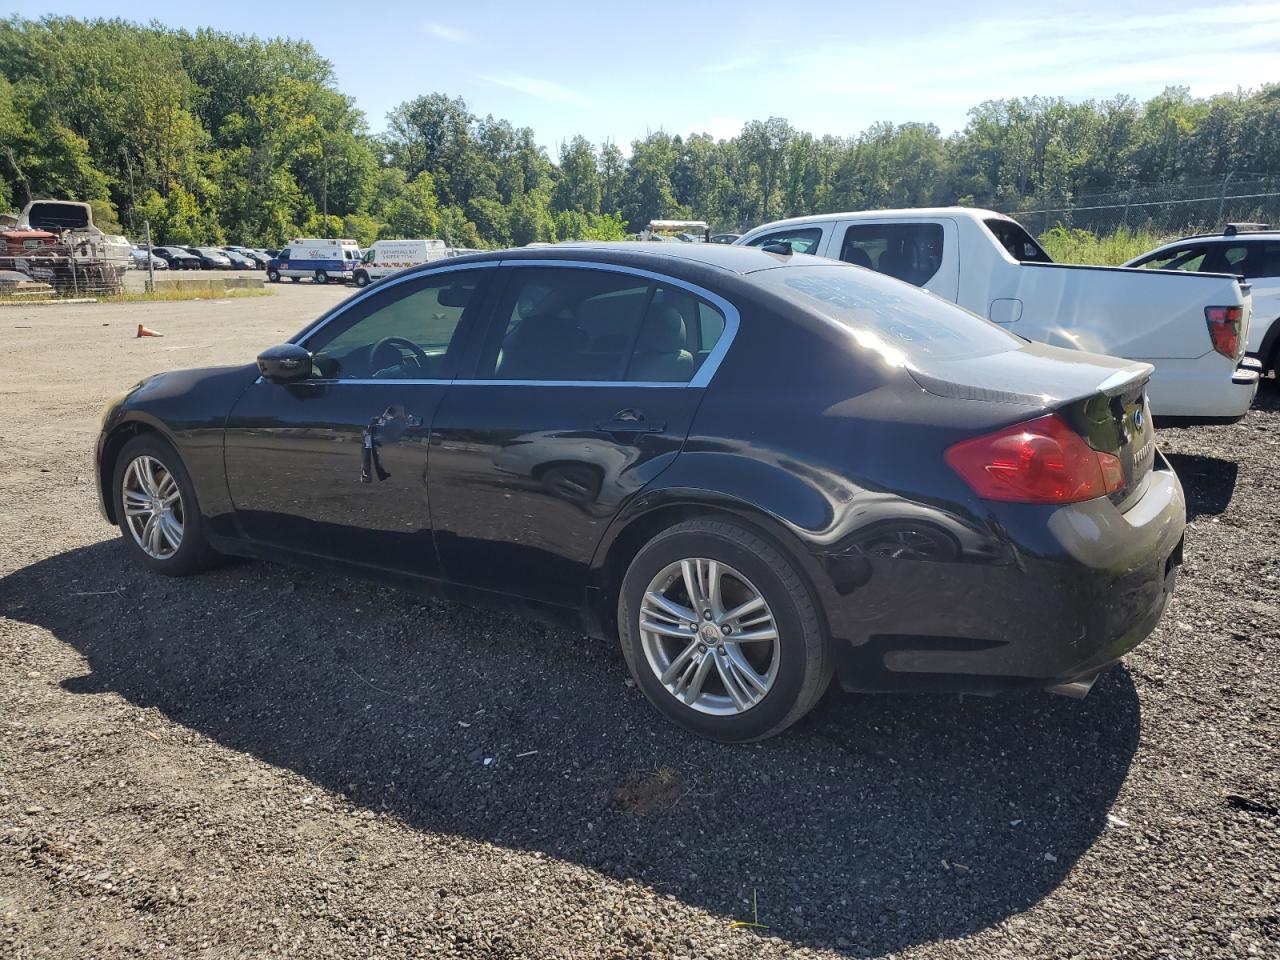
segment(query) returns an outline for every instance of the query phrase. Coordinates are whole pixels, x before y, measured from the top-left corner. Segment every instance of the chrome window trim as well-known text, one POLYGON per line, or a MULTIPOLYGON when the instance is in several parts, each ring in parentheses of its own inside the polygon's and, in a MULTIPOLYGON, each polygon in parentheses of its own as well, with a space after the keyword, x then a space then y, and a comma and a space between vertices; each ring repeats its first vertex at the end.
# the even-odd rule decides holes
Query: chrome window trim
POLYGON ((707 387, 735 339, 740 325, 740 312, 726 299, 695 284, 654 271, 623 265, 587 261, 539 259, 484 261, 442 266, 404 276, 384 279, 341 305, 339 309, 290 341, 302 345, 369 296, 398 284, 447 272, 498 267, 527 268, 546 267, 576 269, 593 269, 626 274, 683 288, 716 307, 724 315, 725 325, 720 337, 692 379, 686 382, 492 379, 471 378, 437 379, 332 379, 295 381, 292 385, 334 386, 348 384, 488 386, 599 387, 623 387, 683 389, 707 387))

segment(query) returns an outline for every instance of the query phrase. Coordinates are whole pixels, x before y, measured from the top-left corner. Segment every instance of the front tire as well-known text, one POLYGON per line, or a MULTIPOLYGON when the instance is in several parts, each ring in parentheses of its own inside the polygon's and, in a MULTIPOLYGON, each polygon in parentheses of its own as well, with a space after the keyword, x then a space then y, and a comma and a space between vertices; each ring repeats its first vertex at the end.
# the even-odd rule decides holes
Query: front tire
POLYGON ((370 282, 370 278, 366 271, 357 271, 354 275, 354 281, 356 286, 360 288, 366 287, 370 282))
POLYGON ((619 599, 618 617, 620 644, 633 677, 650 702, 668 719, 703 737, 726 742, 747 742, 774 736, 804 716, 825 692, 832 674, 832 656, 813 600, 798 568, 772 543, 739 524, 718 520, 692 520, 664 530, 639 551, 625 574, 619 599))
POLYGON ((148 567, 158 573, 173 576, 186 576, 208 568, 218 557, 209 544, 205 525, 189 475, 177 452, 167 441, 153 434, 142 434, 127 442, 116 461, 112 488, 117 519, 128 549, 148 567))

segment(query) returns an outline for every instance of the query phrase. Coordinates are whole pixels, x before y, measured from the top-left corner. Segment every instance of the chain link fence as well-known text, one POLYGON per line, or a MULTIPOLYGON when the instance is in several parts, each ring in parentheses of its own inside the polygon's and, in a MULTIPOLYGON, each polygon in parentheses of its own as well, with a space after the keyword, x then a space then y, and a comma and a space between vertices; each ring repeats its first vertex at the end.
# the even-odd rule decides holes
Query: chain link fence
POLYGON ((1219 179, 1157 184, 1134 184, 1123 190, 1074 196, 1065 206, 1041 208, 1030 204, 1010 213, 1034 233, 1041 234, 1056 226, 1089 230, 1099 235, 1112 234, 1122 227, 1134 230, 1148 230, 1165 235, 1185 235, 1200 232, 1217 232, 1230 222, 1255 222, 1280 224, 1280 176, 1232 173, 1219 179))
POLYGON ((125 273, 136 266, 130 245, 122 238, 109 237, 87 240, 78 238, 52 239, 27 237, 22 234, 33 231, 0 231, 0 270, 15 271, 28 277, 36 284, 47 284, 57 296, 76 297, 114 295, 123 292, 125 273))

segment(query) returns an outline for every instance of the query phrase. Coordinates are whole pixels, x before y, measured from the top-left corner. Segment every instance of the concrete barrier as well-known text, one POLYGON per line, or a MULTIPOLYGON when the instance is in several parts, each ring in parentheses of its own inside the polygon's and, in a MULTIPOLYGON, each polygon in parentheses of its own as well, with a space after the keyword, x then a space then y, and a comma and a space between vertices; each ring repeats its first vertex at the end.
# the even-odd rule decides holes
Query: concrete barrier
POLYGON ((154 286, 157 291, 168 290, 196 290, 205 291, 211 294, 219 294, 231 289, 261 289, 265 286, 263 278, 243 277, 200 276, 175 278, 157 277, 154 286))

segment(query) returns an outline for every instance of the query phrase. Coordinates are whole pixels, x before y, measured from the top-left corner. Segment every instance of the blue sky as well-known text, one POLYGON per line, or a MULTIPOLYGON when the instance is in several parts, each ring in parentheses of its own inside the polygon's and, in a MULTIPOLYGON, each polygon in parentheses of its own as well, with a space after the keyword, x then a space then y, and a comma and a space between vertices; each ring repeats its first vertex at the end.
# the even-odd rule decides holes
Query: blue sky
POLYGON ((623 146, 651 130, 733 136, 746 120, 780 116, 815 134, 853 135, 877 120, 936 122, 946 133, 964 126, 968 108, 986 99, 1033 94, 1099 99, 1123 92, 1144 99, 1175 83, 1202 95, 1280 81, 1280 2, 1230 0, 1204 5, 1084 1, 1051 3, 837 2, 791 0, 714 2, 567 3, 550 0, 522 3, 287 2, 158 5, 95 0, 49 4, 30 0, 6 12, 31 17, 53 14, 156 19, 167 25, 304 38, 335 64, 340 87, 366 112, 372 131, 384 129, 386 113, 399 102, 434 90, 464 97, 473 111, 531 126, 554 156, 558 144, 578 132, 597 142, 612 138, 623 146))

